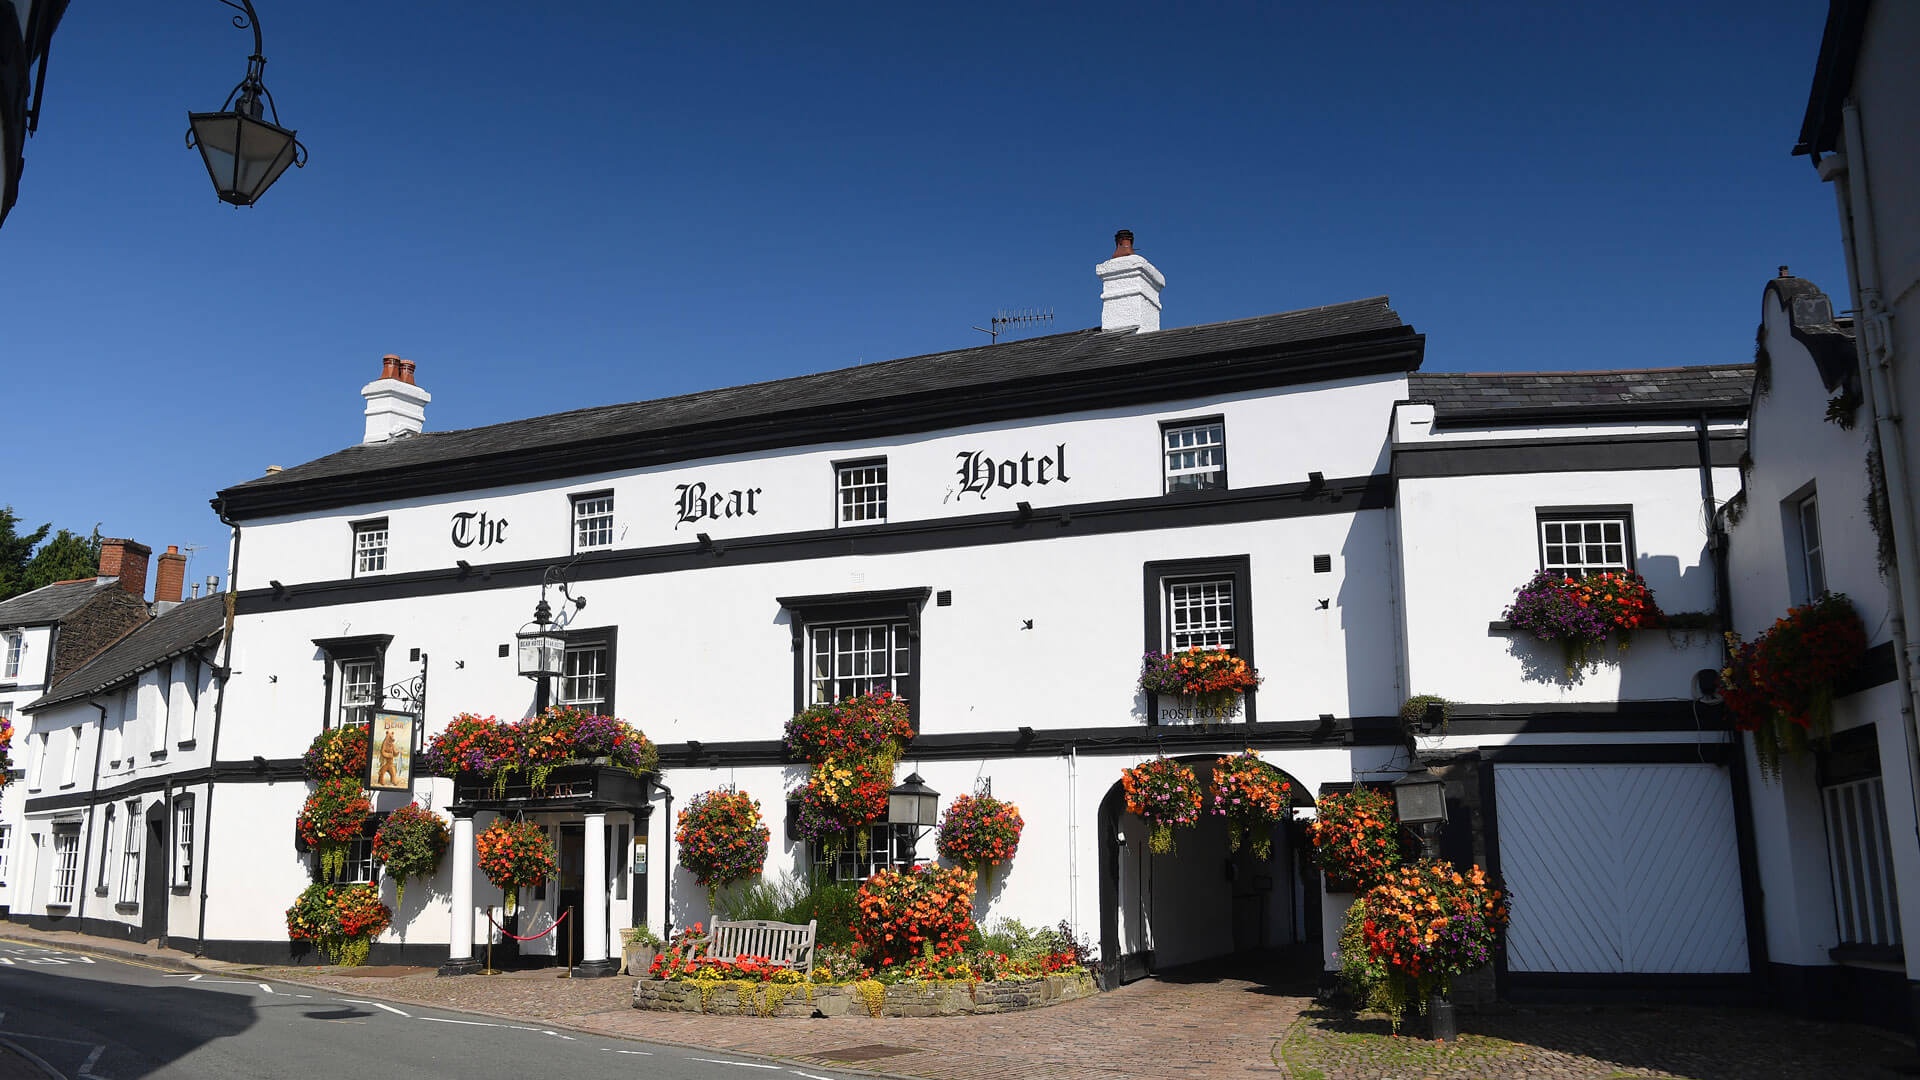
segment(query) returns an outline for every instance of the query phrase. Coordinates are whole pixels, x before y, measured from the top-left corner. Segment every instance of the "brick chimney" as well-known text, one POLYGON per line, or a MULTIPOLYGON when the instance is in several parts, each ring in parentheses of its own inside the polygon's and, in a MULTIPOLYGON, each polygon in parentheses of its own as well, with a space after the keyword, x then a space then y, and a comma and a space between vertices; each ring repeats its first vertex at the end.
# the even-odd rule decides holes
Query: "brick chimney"
POLYGON ((364 444, 382 443, 397 437, 421 433, 424 426, 424 407, 430 400, 431 395, 414 384, 415 363, 390 354, 383 358, 381 377, 363 387, 362 394, 366 401, 364 444))
POLYGON ((1133 329, 1140 333, 1157 331, 1160 327, 1161 303, 1160 294, 1165 285, 1165 278, 1152 263, 1134 252, 1132 231, 1123 229, 1115 233, 1115 250, 1112 258, 1096 266, 1096 272, 1103 284, 1101 329, 1106 330, 1133 329))
POLYGON ((154 598, 155 605, 168 605, 177 604, 183 600, 184 574, 186 558, 175 545, 169 545, 167 551, 159 556, 155 575, 154 598))
POLYGON ((144 600, 149 559, 152 550, 147 546, 131 539, 111 538, 102 541, 98 573, 99 580, 117 579, 122 589, 144 600))

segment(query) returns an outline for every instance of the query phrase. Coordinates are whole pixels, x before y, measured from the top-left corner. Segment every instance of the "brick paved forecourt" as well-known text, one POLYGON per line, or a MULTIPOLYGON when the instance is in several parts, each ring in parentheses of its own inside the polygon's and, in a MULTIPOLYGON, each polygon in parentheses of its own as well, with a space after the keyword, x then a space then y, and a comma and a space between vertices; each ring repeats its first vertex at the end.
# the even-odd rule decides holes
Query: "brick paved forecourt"
POLYGON ((1695 1080, 1890 1080, 1920 1072, 1913 1046, 1874 1028, 1804 1021, 1772 1011, 1692 1008, 1503 1008, 1461 1016, 1460 1043, 1438 1048, 1423 1039, 1389 1038, 1382 1020, 1354 1020, 1303 996, 1245 979, 1148 980, 1051 1007, 988 1015, 912 1018, 789 1019, 643 1011, 632 1007, 636 979, 624 977, 568 980, 544 970, 493 977, 436 978, 430 970, 403 968, 238 967, 139 945, 0 923, 0 937, 173 967, 248 974, 370 998, 448 1008, 614 1036, 927 1080, 1222 1080, 1262 1075, 1307 1080, 1591 1080, 1691 1077, 1695 1080))

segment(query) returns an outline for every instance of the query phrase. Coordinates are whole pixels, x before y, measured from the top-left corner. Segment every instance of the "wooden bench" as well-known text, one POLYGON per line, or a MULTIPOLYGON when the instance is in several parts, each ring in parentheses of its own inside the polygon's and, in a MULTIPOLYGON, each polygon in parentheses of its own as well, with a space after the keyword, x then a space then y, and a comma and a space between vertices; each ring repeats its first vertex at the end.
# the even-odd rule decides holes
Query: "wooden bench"
POLYGON ((709 958, 731 962, 742 956, 764 957, 776 966, 794 968, 807 975, 811 972, 817 921, 812 919, 804 925, 762 920, 740 921, 716 921, 710 923, 704 955, 709 958))

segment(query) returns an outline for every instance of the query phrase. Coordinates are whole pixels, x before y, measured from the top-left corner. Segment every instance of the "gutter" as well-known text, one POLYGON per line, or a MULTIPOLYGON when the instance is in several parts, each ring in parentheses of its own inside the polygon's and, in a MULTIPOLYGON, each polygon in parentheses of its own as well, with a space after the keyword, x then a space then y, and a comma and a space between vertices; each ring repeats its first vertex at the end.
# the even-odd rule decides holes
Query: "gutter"
POLYGON ((208 758, 209 772, 205 808, 202 817, 203 842, 200 864, 201 883, 195 956, 204 956, 206 938, 212 846, 214 799, 218 786, 213 779, 213 766, 217 764, 225 701, 230 682, 241 536, 240 526, 227 513, 224 498, 215 504, 219 519, 230 528, 232 535, 227 589, 224 598, 225 615, 222 642, 222 658, 215 670, 220 686, 215 696, 214 715, 208 758))

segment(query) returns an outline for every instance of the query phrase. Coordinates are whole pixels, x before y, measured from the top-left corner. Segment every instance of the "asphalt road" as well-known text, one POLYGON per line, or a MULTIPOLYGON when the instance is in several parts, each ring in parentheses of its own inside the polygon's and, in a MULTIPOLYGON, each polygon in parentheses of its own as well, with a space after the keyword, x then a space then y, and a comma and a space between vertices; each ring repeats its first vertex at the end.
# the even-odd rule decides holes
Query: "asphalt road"
POLYGON ((406 1076, 410 1080, 522 1080, 543 1077, 691 1080, 843 1080, 847 1074, 736 1058, 729 1055, 614 1039, 410 1005, 395 1005, 269 981, 252 981, 211 974, 177 974, 113 960, 0 941, 0 1035, 21 1045, 73 1080, 134 1080, 147 1077, 204 1080, 343 1077, 364 1080, 406 1076))

